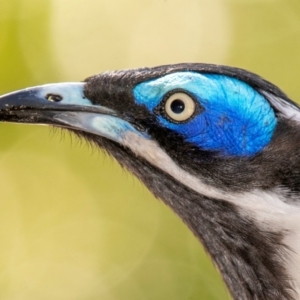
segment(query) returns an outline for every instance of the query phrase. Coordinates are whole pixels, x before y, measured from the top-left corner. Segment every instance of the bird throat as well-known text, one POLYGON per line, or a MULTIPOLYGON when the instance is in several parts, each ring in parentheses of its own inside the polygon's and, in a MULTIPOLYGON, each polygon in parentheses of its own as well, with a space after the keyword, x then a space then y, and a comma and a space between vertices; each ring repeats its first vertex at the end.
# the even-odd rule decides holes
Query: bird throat
MULTIPOLYGON (((141 144, 131 136, 126 147, 121 146, 115 142, 83 133, 77 133, 97 144, 114 157, 121 165, 125 167, 143 182, 146 186, 156 197, 161 199, 172 209, 176 212, 179 216, 201 241, 219 269, 234 299, 296 299, 295 294, 298 290, 299 283, 289 271, 288 259, 290 254, 289 245, 285 245, 284 234, 284 229, 278 226, 274 229, 264 225, 263 218, 259 219, 248 210, 238 205, 236 201, 245 202, 250 195, 240 195, 239 199, 224 200, 220 198, 221 191, 216 191, 213 187, 203 186, 206 190, 201 194, 201 181, 198 181, 199 187, 187 183, 192 178, 186 177, 183 172, 179 180, 175 180, 171 171, 162 169, 160 165, 166 165, 162 160, 167 158, 161 153, 161 157, 157 157, 157 151, 151 151, 151 147, 156 147, 150 143, 147 150, 142 148, 142 153, 136 153, 134 143, 140 144, 137 148, 141 150, 141 144)), ((253 193, 252 197, 262 200, 261 195, 253 193)), ((123 140, 123 146, 127 142, 123 140)))

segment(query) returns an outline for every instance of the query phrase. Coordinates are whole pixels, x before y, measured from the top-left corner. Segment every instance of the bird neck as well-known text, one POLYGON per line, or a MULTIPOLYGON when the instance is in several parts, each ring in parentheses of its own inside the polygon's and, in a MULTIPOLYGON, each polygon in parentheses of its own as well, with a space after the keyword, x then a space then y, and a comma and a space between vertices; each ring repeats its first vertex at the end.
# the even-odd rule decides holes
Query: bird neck
POLYGON ((231 294, 234 299, 297 299, 293 290, 295 284, 291 284, 291 276, 287 269, 286 262, 290 253, 284 242, 283 232, 263 229, 251 218, 239 212, 238 208, 233 204, 225 201, 204 197, 195 192, 190 190, 169 178, 164 177, 163 181, 155 180, 151 182, 146 178, 146 184, 149 188, 153 192, 177 213, 200 240, 218 267, 231 294), (183 200, 181 195, 186 195, 183 200))
MULTIPOLYGON (((109 152, 121 165, 125 167, 141 180, 156 197, 161 199, 176 212, 200 240, 218 267, 231 294, 234 299, 297 299, 296 294, 300 281, 297 281, 297 275, 291 274, 287 263, 290 259, 291 252, 289 248, 296 249, 287 244, 285 239, 286 235, 285 228, 279 226, 274 229, 263 225, 263 220, 256 219, 250 210, 239 207, 237 199, 231 202, 207 196, 176 180, 170 175, 154 166, 144 159, 136 159, 136 155, 127 148, 120 147, 117 143, 100 138, 96 139, 91 135, 92 141, 109 152)), ((251 203, 248 198, 254 196, 249 194, 240 195, 239 203, 251 203)), ((85 132, 84 137, 90 139, 85 132)))

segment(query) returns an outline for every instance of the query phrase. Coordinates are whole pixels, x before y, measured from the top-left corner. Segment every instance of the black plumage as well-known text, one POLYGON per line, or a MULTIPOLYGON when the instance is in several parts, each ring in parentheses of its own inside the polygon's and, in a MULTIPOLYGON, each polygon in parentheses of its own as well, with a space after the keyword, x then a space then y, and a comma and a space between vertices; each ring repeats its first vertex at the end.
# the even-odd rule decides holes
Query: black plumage
POLYGON ((13 95, 5 96, 0 100, 0 116, 3 121, 34 123, 43 123, 63 127, 88 140, 108 152, 123 166, 140 179, 156 197, 161 199, 176 212, 201 241, 219 269, 234 299, 297 299, 293 281, 286 264, 291 251, 284 241, 286 233, 285 228, 271 228, 262 224, 236 203, 207 196, 194 190, 169 174, 163 168, 159 168, 143 157, 139 156, 128 147, 102 136, 64 124, 56 116, 58 112, 76 112, 99 113, 98 106, 109 108, 112 112, 99 112, 110 114, 131 124, 138 132, 147 133, 172 160, 184 171, 201 180, 204 184, 222 191, 228 195, 236 195, 258 190, 265 192, 278 190, 283 202, 292 204, 298 201, 300 189, 300 135, 299 126, 293 118, 283 117, 279 106, 274 104, 270 99, 274 96, 281 103, 297 111, 297 105, 288 98, 280 89, 256 75, 241 69, 207 64, 179 64, 153 68, 108 72, 87 78, 84 85, 84 98, 89 99, 95 107, 81 107, 44 101, 34 101, 36 94, 19 94, 19 98, 13 95), (217 151, 202 149, 185 139, 182 135, 168 128, 161 126, 156 117, 144 106, 136 104, 132 90, 137 84, 180 71, 191 71, 203 74, 219 74, 235 78, 244 82, 266 97, 270 102, 278 121, 272 140, 264 149, 254 156, 238 157, 230 157, 222 155, 217 151))

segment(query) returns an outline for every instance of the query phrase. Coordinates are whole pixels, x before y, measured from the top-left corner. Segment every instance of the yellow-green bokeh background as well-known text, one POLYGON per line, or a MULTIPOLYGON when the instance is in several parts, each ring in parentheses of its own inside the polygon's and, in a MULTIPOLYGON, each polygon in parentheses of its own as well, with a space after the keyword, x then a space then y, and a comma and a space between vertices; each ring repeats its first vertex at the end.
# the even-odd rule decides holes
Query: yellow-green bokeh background
MULTIPOLYGON (((230 299, 221 278, 198 242, 179 219, 162 203, 153 198, 139 182, 122 169, 110 158, 66 133, 45 127, 5 124, 0 124, 0 184, 1 188, 0 209, 0 299, 44 299, 124 300, 195 299, 230 299)), ((300 0, 123 0, 0 0, 0 93, 49 82, 78 81, 101 71, 182 62, 208 62, 239 66, 260 74, 281 87, 295 100, 300 100, 299 79, 300 71, 300 0)))

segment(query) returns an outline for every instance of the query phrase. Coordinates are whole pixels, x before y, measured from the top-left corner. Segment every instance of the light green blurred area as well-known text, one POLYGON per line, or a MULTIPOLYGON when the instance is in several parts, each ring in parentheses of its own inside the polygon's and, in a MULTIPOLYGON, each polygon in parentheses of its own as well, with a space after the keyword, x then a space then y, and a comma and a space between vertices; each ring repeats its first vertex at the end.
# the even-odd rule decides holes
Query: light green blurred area
MULTIPOLYGON (((7 124, 0 124, 1 139, 0 146, 0 299, 88 299, 122 300, 131 299, 229 299, 225 286, 202 247, 181 221, 161 201, 157 201, 142 185, 106 155, 65 132, 44 127, 7 124)), ((300 99, 299 81, 300 69, 300 2, 296 0, 171 0, 116 1, 76 0, 0 0, 0 93, 49 82, 82 80, 86 77, 107 70, 129 68, 181 62, 208 62, 238 66, 260 74, 281 87, 296 101, 300 99)))

